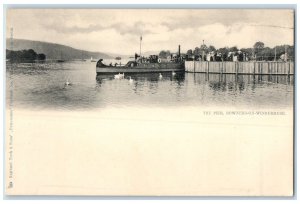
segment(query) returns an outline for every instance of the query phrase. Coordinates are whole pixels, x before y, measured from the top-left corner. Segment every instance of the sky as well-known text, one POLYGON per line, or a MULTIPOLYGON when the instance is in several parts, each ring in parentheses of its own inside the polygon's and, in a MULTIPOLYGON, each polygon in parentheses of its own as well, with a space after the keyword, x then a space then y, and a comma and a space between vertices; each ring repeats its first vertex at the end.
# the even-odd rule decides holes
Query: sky
POLYGON ((127 54, 138 53, 140 48, 140 36, 142 36, 142 52, 166 50, 177 51, 179 43, 183 51, 197 47, 202 44, 203 40, 206 45, 212 45, 218 48, 228 46, 228 47, 237 46, 238 48, 253 47, 254 43, 258 41, 264 42, 265 46, 272 47, 285 44, 293 45, 294 39, 294 11, 286 9, 184 9, 8 9, 6 13, 6 37, 10 38, 10 28, 13 27, 14 33, 14 38, 42 41, 63 44, 74 48, 109 53, 127 54))

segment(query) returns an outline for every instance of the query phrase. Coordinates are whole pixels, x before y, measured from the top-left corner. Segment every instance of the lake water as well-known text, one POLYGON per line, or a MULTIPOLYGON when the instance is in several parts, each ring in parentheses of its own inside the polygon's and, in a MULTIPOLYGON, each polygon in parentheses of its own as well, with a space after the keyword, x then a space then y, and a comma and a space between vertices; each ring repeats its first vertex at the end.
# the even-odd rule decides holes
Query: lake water
POLYGON ((210 107, 212 106, 246 108, 291 108, 293 105, 293 91, 294 83, 293 76, 289 77, 285 76, 262 76, 242 75, 237 76, 233 75, 229 75, 190 73, 177 74, 173 77, 171 73, 163 73, 163 79, 159 78, 158 74, 145 74, 125 75, 125 79, 120 80, 112 78, 114 76, 96 76, 95 67, 97 62, 83 61, 74 62, 39 64, 31 64, 7 65, 6 84, 7 104, 11 103, 16 108, 24 108, 32 110, 50 109, 59 110, 90 110, 108 107, 160 107, 179 106, 210 107), (65 81, 69 81, 72 85, 66 86, 65 81), (134 80, 131 84, 129 81, 129 76, 134 80))

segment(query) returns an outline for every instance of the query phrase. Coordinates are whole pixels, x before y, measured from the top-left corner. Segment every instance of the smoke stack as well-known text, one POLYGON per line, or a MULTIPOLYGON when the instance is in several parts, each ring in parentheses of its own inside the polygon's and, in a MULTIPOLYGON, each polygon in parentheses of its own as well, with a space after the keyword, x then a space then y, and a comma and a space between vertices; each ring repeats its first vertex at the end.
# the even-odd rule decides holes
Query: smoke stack
POLYGON ((178 47, 178 52, 179 58, 181 54, 180 51, 180 44, 178 47))

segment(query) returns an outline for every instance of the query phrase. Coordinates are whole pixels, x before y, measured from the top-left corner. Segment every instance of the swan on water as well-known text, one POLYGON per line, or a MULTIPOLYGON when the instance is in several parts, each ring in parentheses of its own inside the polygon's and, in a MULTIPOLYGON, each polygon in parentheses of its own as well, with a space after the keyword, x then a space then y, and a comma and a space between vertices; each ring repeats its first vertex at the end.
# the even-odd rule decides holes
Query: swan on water
POLYGON ((71 82, 70 84, 69 79, 67 79, 67 81, 65 83, 66 86, 71 85, 71 82))
POLYGON ((172 75, 175 76, 177 74, 173 71, 172 70, 172 75))
POLYGON ((120 74, 114 75, 114 79, 123 79, 124 77, 124 73, 122 74, 118 73, 120 74))
POLYGON ((114 75, 114 79, 120 79, 121 74, 119 73, 120 74, 114 75))
POLYGON ((161 73, 159 73, 159 78, 162 79, 163 77, 161 73))
POLYGON ((132 80, 130 75, 129 79, 129 83, 132 83, 133 82, 133 78, 132 80))

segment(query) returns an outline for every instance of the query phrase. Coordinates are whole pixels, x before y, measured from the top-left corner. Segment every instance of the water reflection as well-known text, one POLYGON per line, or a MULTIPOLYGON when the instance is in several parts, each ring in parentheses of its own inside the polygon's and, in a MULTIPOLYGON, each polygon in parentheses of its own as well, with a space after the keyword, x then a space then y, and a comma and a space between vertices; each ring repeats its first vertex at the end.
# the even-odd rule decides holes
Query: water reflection
MULTIPOLYGON (((248 84, 252 84, 252 88, 253 90, 261 85, 276 84, 291 85, 292 87, 294 80, 294 76, 292 75, 289 76, 285 75, 246 75, 224 74, 214 74, 194 73, 196 74, 192 74, 194 79, 193 81, 198 84, 208 83, 209 87, 214 90, 216 91, 220 91, 235 90, 243 91, 244 90, 246 85, 248 84)), ((191 75, 190 73, 186 73, 187 75, 191 75)))
POLYGON ((163 78, 159 77, 159 73, 141 74, 125 74, 123 79, 114 79, 114 75, 100 75, 96 76, 95 68, 95 64, 88 62, 73 62, 71 63, 32 65, 20 65, 11 69, 8 65, 7 70, 6 84, 7 92, 7 103, 9 103, 10 92, 10 84, 13 80, 13 88, 14 106, 19 107, 24 107, 32 109, 67 109, 71 110, 100 108, 108 106, 120 106, 124 107, 137 106, 176 106, 181 105, 204 106, 229 106, 274 107, 291 107, 293 104, 293 94, 294 76, 254 75, 217 74, 193 73, 177 73, 173 76, 171 72, 161 74, 163 78), (65 86, 66 80, 70 80, 71 86, 65 86))
MULTIPOLYGON (((167 72, 165 73, 161 73, 162 77, 160 77, 160 73, 132 73, 124 74, 124 78, 121 79, 129 80, 130 78, 134 81, 140 81, 138 82, 146 81, 153 82, 164 81, 168 80, 177 82, 180 86, 180 83, 184 82, 185 77, 185 73, 183 72, 177 72, 174 76, 171 72, 167 72)), ((115 80, 115 74, 99 74, 96 76, 96 80, 98 84, 102 84, 104 82, 108 80, 115 80)))
MULTIPOLYGON (((276 83, 293 85, 294 77, 294 75, 288 75, 290 76, 284 75, 245 75, 225 74, 212 74, 198 73, 194 73, 194 78, 196 83, 203 83, 203 81, 211 81, 218 82, 216 81, 228 83, 231 82, 236 83, 243 82, 248 84, 249 83, 264 83, 269 82, 276 83)), ((191 75, 191 73, 186 73, 187 75, 191 75)))

